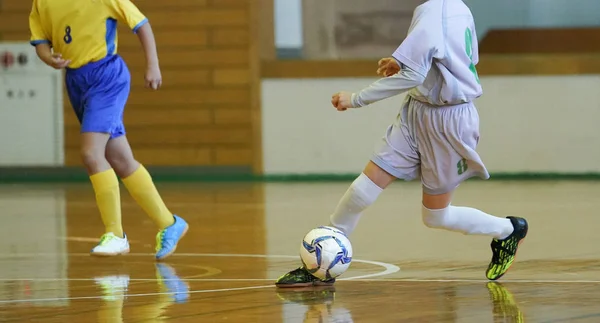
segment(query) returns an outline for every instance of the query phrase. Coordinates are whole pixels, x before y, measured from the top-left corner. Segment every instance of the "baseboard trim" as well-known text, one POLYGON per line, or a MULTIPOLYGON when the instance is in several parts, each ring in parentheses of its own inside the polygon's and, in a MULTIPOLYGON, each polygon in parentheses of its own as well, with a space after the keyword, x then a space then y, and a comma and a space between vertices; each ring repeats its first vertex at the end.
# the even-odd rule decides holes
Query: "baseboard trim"
MULTIPOLYGON (((155 181, 160 182, 345 182, 354 180, 358 174, 354 173, 338 174, 277 174, 253 175, 250 167, 154 167, 148 167, 155 181)), ((84 169, 79 167, 34 168, 26 167, 17 167, 13 168, 0 168, 0 183, 58 183, 87 182, 89 179, 84 169)), ((531 172, 516 172, 514 173, 492 173, 490 180, 501 180, 508 181, 513 180, 528 181, 557 180, 600 180, 600 173, 593 172, 583 173, 531 172)))

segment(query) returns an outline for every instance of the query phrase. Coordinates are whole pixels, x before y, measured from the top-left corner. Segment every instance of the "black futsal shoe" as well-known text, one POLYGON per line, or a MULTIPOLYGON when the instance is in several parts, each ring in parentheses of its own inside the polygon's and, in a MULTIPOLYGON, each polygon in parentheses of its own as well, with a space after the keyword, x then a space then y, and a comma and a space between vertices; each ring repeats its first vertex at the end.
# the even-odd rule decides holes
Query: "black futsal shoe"
POLYGON ((500 278, 509 270, 515 259, 518 247, 528 233, 528 224, 525 219, 517 217, 507 217, 511 222, 514 228, 514 230, 512 234, 503 240, 493 239, 491 243, 491 247, 493 254, 491 261, 486 272, 486 277, 491 280, 496 280, 500 278))
POLYGON ((278 279, 275 284, 277 287, 284 288, 304 287, 319 286, 330 286, 335 283, 335 279, 321 280, 312 275, 304 266, 302 266, 285 274, 278 279))

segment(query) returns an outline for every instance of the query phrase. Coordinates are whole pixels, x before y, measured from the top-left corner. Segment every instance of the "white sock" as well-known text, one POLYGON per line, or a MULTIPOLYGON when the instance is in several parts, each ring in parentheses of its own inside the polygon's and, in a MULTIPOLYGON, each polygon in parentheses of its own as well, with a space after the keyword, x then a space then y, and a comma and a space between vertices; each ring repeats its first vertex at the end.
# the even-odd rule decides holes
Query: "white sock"
POLYGON ((374 203, 383 190, 369 179, 363 172, 354 182, 353 182, 339 202, 334 212, 330 217, 330 223, 335 227, 350 235, 354 230, 358 223, 362 212, 369 206, 374 203))
POLYGON ((451 205, 443 209, 428 209, 423 206, 422 211, 423 222, 427 227, 443 229, 460 232, 464 234, 479 235, 487 235, 499 239, 505 239, 513 232, 514 228, 510 220, 506 218, 502 218, 493 216, 476 209, 467 207, 457 207, 451 205))

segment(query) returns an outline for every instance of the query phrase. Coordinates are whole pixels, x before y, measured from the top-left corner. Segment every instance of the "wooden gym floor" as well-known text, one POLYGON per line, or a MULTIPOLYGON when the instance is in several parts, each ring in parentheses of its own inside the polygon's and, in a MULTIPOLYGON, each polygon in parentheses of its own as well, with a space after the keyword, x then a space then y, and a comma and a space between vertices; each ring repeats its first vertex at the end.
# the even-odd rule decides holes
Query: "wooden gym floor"
POLYGON ((420 187, 417 183, 393 185, 365 215, 352 238, 356 260, 334 289, 276 290, 272 284, 275 278, 298 265, 297 253, 303 234, 314 226, 327 223, 327 216, 347 187, 347 183, 283 184, 163 184, 158 186, 171 209, 187 219, 191 226, 177 253, 164 263, 156 264, 153 258, 155 228, 131 199, 126 191, 122 191, 124 226, 130 240, 132 254, 115 258, 92 258, 87 253, 103 231, 89 185, 13 185, 0 187, 0 322, 391 322, 600 322, 600 240, 599 236, 600 182, 488 182, 474 181, 461 185, 453 204, 474 206, 496 215, 525 215, 530 223, 530 235, 522 246, 516 263, 500 284, 488 283, 483 274, 490 257, 489 239, 427 229, 420 222, 420 187))

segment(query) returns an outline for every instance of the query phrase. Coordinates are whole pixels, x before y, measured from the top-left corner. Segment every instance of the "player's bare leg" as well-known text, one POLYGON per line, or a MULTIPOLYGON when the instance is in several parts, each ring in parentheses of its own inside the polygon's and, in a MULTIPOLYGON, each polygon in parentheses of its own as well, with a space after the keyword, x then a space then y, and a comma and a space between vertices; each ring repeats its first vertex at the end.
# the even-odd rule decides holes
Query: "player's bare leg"
MULTIPOLYGON (((346 235, 350 235, 356 227, 363 211, 372 204, 374 203, 384 189, 388 187, 396 178, 381 168, 370 160, 359 177, 355 179, 339 202, 336 208, 330 218, 330 225, 342 230, 346 235)), ((321 281, 308 272, 304 267, 300 267, 281 276, 276 282, 277 287, 302 287, 332 285, 336 279, 321 281)))
POLYGON ((105 155, 107 160, 120 178, 126 178, 139 168, 140 164, 135 158, 125 135, 109 140, 106 146, 105 155))
POLYGON ((486 273, 487 279, 496 280, 503 276, 508 270, 514 261, 519 244, 526 236, 528 229, 528 225, 525 219, 516 217, 499 218, 474 208, 466 207, 459 207, 450 205, 453 193, 452 191, 444 194, 432 195, 423 192, 422 218, 425 225, 431 228, 441 229, 475 235, 487 235, 493 237, 491 245, 493 256, 486 273))
POLYGON ((97 246, 92 249, 92 255, 103 256, 111 256, 128 253, 129 251, 129 244, 126 237, 123 232, 121 221, 121 214, 120 195, 118 178, 105 156, 105 151, 110 135, 106 133, 85 132, 81 134, 81 152, 82 160, 88 172, 95 193, 96 201, 103 222, 105 227, 105 232, 97 246))
POLYGON ((157 226, 159 231, 156 237, 156 259, 164 259, 174 252, 180 239, 185 235, 188 229, 188 225, 185 220, 174 214, 167 208, 155 186, 151 177, 147 170, 135 159, 131 148, 125 135, 109 140, 106 149, 106 157, 115 170, 134 199, 154 222, 157 226))

